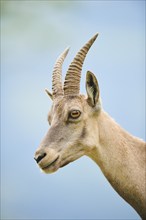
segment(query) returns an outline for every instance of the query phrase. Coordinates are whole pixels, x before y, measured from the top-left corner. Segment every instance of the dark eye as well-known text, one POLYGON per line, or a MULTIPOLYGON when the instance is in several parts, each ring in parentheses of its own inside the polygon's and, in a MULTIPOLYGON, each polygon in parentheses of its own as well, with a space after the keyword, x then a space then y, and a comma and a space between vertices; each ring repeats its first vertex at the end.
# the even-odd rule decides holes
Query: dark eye
POLYGON ((75 119, 80 118, 78 117, 82 114, 81 113, 79 110, 73 110, 71 111, 69 116, 71 117, 69 118, 75 119))

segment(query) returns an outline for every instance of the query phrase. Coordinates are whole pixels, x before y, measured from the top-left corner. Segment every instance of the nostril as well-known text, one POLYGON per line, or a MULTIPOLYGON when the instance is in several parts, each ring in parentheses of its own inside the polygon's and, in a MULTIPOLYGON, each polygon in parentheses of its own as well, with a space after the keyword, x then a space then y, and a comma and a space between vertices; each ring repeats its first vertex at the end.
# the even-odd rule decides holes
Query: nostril
POLYGON ((40 155, 36 158, 34 158, 38 164, 46 155, 48 154, 44 153, 40 155))

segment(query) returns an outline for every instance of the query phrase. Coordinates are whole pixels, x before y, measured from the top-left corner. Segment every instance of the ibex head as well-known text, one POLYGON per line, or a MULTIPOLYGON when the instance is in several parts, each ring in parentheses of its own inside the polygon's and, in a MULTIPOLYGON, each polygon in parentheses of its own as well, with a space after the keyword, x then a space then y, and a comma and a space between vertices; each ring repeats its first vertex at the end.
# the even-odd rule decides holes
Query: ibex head
POLYGON ((69 50, 67 49, 61 54, 57 60, 53 71, 52 84, 52 94, 47 89, 46 91, 53 101, 53 104, 48 116, 48 120, 50 125, 50 128, 40 145, 35 154, 35 159, 41 169, 46 173, 51 173, 56 171, 60 168, 77 159, 84 155, 89 155, 91 151, 95 148, 95 139, 97 141, 97 134, 95 135, 93 131, 94 129, 98 129, 96 124, 94 123, 95 117, 100 112, 101 106, 99 95, 99 89, 97 80, 93 73, 88 70, 86 78, 86 83, 87 97, 79 94, 80 90, 80 81, 82 66, 87 53, 98 35, 97 34, 87 42, 81 49, 77 54, 71 63, 68 69, 65 79, 64 86, 62 86, 62 65, 65 58, 69 50))

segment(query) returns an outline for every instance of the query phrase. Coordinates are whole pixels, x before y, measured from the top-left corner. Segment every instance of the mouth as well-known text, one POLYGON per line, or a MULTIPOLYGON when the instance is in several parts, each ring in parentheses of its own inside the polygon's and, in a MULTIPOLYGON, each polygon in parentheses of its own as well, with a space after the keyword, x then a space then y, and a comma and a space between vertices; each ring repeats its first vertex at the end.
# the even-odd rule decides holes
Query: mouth
POLYGON ((52 173, 56 172, 59 168, 61 168, 74 161, 75 160, 68 160, 64 159, 61 163, 61 161, 58 160, 60 160, 60 156, 58 155, 56 159, 53 160, 53 161, 46 165, 42 166, 40 166, 41 169, 44 173, 49 174, 47 173, 52 173))
POLYGON ((58 161, 59 157, 59 155, 57 158, 47 165, 41 168, 44 172, 45 171, 54 166, 57 161, 58 161))

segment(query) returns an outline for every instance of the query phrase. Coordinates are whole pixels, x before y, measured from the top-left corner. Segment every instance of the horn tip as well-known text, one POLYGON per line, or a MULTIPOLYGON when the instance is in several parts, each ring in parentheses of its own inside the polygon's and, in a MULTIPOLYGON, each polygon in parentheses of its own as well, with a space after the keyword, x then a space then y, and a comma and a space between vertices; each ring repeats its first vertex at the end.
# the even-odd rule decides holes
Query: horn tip
POLYGON ((65 50, 65 54, 67 55, 70 49, 70 46, 68 46, 65 50))
POLYGON ((49 89, 45 88, 45 92, 49 95, 52 94, 47 90, 49 89))
POLYGON ((99 33, 97 33, 93 36, 93 40, 96 40, 97 36, 98 38, 99 33))

